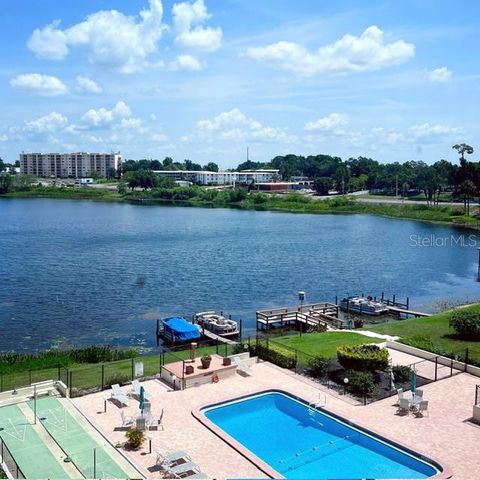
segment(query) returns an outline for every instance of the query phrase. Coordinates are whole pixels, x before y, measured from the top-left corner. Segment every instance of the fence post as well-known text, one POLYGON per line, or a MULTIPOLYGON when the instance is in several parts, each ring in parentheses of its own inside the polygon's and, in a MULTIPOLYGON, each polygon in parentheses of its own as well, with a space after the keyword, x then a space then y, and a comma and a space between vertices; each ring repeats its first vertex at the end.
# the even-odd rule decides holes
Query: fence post
POLYGON ((450 378, 453 374, 453 364, 454 360, 452 359, 451 358, 450 373, 450 378))
POLYGON ((465 372, 467 372, 467 369, 469 357, 469 348, 467 347, 465 351, 465 372))
POLYGON ((70 371, 67 371, 67 377, 69 377, 69 383, 68 387, 70 390, 70 394, 73 387, 72 376, 73 371, 72 370, 68 370, 70 371))
POLYGON ((102 392, 105 388, 105 366, 102 362, 101 369, 101 386, 102 392))
POLYGON ((131 361, 131 372, 132 382, 135 378, 134 373, 134 358, 132 358, 131 361))
POLYGON ((3 374, 0 374, 0 392, 3 392, 3 374))
POLYGON ((218 349, 219 345, 219 341, 217 337, 216 342, 216 353, 218 356, 219 347, 218 349))
POLYGON ((29 387, 32 383, 32 372, 33 371, 29 370, 29 387))
POLYGON ((436 356, 435 359, 435 381, 434 379, 435 383, 437 381, 438 371, 438 356, 436 356))
POLYGON ((224 357, 227 357, 228 353, 227 345, 226 343, 224 344, 225 348, 225 352, 224 357))
POLYGON ((60 375, 61 375, 60 372, 60 364, 58 364, 57 369, 57 378, 58 376, 57 380, 59 381, 61 380, 60 375))

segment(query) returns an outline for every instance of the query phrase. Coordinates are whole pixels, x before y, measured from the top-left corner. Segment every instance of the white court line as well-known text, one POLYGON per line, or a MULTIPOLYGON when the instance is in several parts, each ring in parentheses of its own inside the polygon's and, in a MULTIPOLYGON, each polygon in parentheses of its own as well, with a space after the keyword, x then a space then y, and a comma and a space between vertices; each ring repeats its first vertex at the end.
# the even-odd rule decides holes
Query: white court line
POLYGON ((25 440, 26 429, 27 425, 25 424, 19 425, 15 425, 10 418, 0 422, 0 427, 4 429, 0 432, 9 435, 14 438, 22 442, 26 441, 25 440), (5 422, 10 423, 7 427, 5 422))

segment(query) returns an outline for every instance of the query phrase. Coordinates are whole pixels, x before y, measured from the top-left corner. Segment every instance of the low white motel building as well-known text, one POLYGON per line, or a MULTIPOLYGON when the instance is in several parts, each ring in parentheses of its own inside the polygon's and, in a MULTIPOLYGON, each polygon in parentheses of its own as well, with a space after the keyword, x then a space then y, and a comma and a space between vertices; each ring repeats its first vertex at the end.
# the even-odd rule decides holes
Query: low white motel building
POLYGON ((245 170, 237 172, 221 171, 220 172, 206 171, 173 170, 158 170, 153 172, 161 177, 170 178, 176 181, 185 180, 193 182, 202 185, 229 185, 237 183, 241 184, 260 183, 268 183, 277 180, 279 176, 277 169, 261 169, 257 170, 245 170))

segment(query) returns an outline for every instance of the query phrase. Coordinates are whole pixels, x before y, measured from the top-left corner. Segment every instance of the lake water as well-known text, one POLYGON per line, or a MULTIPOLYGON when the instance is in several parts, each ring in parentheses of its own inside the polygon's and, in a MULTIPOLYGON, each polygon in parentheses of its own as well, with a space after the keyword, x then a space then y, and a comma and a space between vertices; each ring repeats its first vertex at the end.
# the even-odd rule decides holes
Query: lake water
POLYGON ((364 215, 310 215, 218 209, 153 206, 42 199, 0 199, 0 350, 32 350, 48 348, 54 341, 71 344, 104 343, 127 345, 154 345, 155 318, 179 314, 185 316, 204 310, 222 310, 244 320, 244 329, 254 329, 256 309, 297 304, 298 290, 306 291, 308 301, 334 301, 336 296, 359 293, 379 295, 382 290, 401 299, 410 295, 412 308, 432 311, 443 302, 471 301, 480 297, 479 285, 476 280, 478 236, 443 226, 364 215), (420 241, 426 244, 434 242, 439 246, 416 246, 420 241))

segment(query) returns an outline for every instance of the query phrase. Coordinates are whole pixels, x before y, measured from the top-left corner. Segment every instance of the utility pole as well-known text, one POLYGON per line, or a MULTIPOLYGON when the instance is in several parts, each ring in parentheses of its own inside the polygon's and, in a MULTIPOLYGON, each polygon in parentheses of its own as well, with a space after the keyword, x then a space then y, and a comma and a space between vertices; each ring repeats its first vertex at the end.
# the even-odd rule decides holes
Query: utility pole
POLYGON ((396 176, 396 198, 398 198, 398 173, 396 176))

